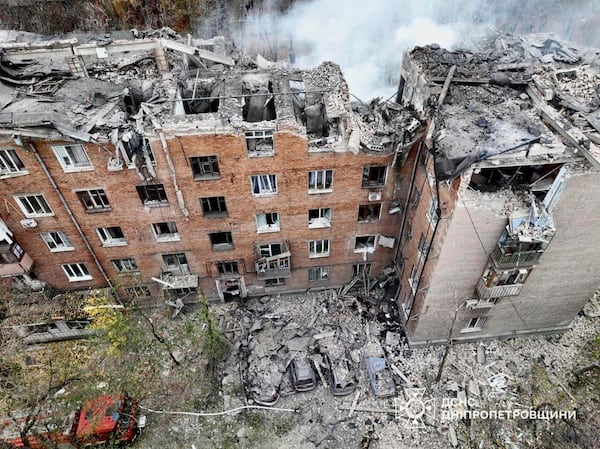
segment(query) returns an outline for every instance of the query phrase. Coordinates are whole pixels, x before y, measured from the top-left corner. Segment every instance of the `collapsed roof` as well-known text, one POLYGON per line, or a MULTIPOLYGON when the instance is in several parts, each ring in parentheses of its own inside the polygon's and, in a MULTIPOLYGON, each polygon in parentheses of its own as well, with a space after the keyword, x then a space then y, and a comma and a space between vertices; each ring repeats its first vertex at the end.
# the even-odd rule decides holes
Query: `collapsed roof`
POLYGON ((600 49, 575 48, 548 35, 533 35, 518 37, 503 35, 482 43, 476 50, 445 50, 436 45, 416 48, 406 54, 403 63, 401 93, 403 101, 434 116, 435 124, 436 171, 440 180, 452 179, 466 170, 473 164, 493 157, 495 163, 512 158, 527 159, 526 164, 573 159, 573 153, 580 152, 594 167, 600 168, 600 79, 600 49), (565 151, 568 146, 574 151, 565 151))
POLYGON ((166 29, 139 36, 116 34, 117 40, 110 35, 77 37, 53 40, 40 40, 18 34, 4 34, 14 42, 0 43, 0 134, 53 139, 67 138, 88 142, 111 142, 116 146, 140 137, 149 138, 159 129, 184 134, 206 131, 259 129, 269 125, 263 122, 277 122, 278 129, 287 128, 307 135, 309 146, 316 150, 329 149, 357 152, 361 150, 389 154, 400 149, 412 140, 420 124, 409 111, 387 102, 376 101, 359 113, 350 107, 348 88, 338 65, 328 62, 310 70, 293 69, 285 62, 271 62, 259 56, 252 60, 235 52, 221 36, 204 41, 190 38, 185 41, 166 29))

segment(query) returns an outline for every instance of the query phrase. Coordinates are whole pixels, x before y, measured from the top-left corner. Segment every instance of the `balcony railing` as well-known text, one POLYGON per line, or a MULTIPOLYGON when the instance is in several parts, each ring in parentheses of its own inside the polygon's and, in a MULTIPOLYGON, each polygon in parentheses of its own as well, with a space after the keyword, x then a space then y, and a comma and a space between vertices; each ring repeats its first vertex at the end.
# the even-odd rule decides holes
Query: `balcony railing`
POLYGON ((181 273, 161 272, 160 279, 163 282, 160 284, 163 289, 196 288, 197 288, 198 284, 198 275, 187 273, 181 273))
POLYGON ((497 244, 491 255, 491 258, 497 268, 503 268, 531 266, 537 264, 543 252, 542 250, 514 252, 506 255, 501 246, 497 244))
POLYGON ((269 279, 286 278, 291 277, 291 268, 283 268, 263 269, 265 270, 259 269, 258 264, 257 265, 257 278, 263 280, 269 279))
POLYGON ((514 296, 519 295, 522 289, 523 284, 518 284, 500 285, 492 287, 487 287, 486 284, 485 279, 481 278, 478 283, 476 288, 479 298, 482 299, 496 298, 508 296, 514 296))

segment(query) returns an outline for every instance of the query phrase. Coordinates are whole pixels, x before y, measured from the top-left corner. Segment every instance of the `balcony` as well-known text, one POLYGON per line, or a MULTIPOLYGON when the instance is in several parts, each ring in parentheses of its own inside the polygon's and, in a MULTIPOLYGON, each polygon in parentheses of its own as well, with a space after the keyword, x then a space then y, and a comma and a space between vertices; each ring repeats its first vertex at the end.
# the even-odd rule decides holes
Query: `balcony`
POLYGON ((177 272, 168 272, 161 272, 160 279, 161 283, 160 284, 163 289, 170 289, 193 288, 197 288, 198 284, 198 275, 193 274, 189 273, 177 272))
POLYGON ((486 281, 484 278, 480 278, 476 288, 477 293, 480 299, 486 299, 503 297, 510 296, 515 296, 519 295, 521 291, 524 284, 517 284, 499 285, 491 287, 486 287, 486 281))
POLYGON ((256 247, 257 261, 256 259, 255 267, 258 279, 264 280, 269 279, 286 278, 291 277, 291 263, 290 265, 291 254, 289 250, 289 245, 287 241, 268 244, 257 244, 256 247))
POLYGON ((491 258, 495 266, 500 269, 502 268, 521 267, 536 265, 544 251, 542 250, 519 251, 511 252, 507 251, 508 248, 504 248, 497 244, 491 255, 491 258))
POLYGON ((260 270, 257 263, 257 279, 264 280, 268 279, 287 278, 291 277, 291 268, 275 268, 260 270))

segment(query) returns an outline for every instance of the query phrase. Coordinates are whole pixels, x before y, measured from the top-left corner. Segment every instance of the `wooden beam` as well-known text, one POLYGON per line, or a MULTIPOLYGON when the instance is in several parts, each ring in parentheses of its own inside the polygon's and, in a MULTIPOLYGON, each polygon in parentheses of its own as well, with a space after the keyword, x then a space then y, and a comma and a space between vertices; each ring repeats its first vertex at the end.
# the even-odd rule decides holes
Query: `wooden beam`
POLYGON ((190 55, 194 55, 199 57, 203 59, 209 60, 217 63, 224 64, 230 66, 236 65, 232 58, 212 52, 194 47, 189 45, 183 44, 172 40, 163 38, 159 41, 163 47, 167 48, 184 53, 190 55))

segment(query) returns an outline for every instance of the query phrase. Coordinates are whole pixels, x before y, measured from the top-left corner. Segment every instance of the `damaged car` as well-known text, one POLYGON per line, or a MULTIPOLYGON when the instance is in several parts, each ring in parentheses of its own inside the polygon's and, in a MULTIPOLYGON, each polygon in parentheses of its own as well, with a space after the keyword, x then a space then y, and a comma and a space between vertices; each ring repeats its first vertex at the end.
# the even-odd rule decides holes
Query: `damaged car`
POLYGON ((349 363, 347 358, 343 357, 338 358, 334 358, 329 354, 324 354, 328 369, 330 386, 331 391, 334 396, 342 396, 350 394, 356 390, 356 377, 349 363))
POLYGON ((303 358, 294 358, 290 364, 290 375, 293 387, 298 392, 303 392, 313 390, 316 386, 316 376, 312 365, 309 359, 303 358))

